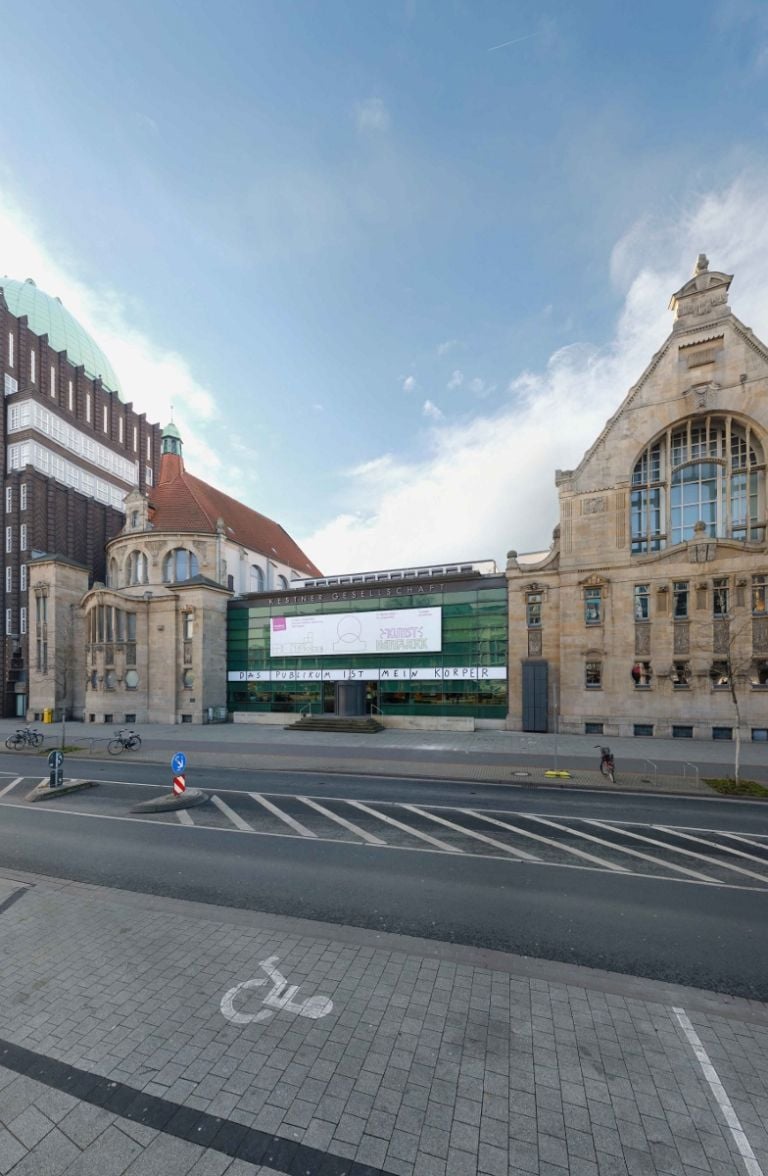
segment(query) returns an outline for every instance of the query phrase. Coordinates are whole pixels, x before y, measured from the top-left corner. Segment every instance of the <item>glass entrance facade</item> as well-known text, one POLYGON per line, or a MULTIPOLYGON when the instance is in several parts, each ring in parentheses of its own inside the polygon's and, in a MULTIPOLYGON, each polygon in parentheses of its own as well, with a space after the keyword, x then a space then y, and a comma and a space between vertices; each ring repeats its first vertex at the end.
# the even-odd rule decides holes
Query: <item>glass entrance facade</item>
MULTIPOLYGON (((494 575, 370 587, 346 590, 300 590, 279 594, 259 594, 230 602, 228 613, 228 707, 231 712, 321 713, 336 710, 336 683, 357 681, 365 684, 365 707, 368 713, 379 708, 384 715, 445 716, 503 719, 507 717, 507 593, 505 577, 494 575), (430 614, 431 648, 415 653, 416 641, 396 639, 400 651, 392 652, 392 640, 378 642, 379 652, 356 652, 350 639, 361 631, 353 618, 358 614, 393 613, 386 635, 411 633, 412 612, 399 628, 396 613, 402 610, 440 610, 430 614), (283 633, 295 617, 327 617, 335 633, 349 645, 332 653, 271 656, 277 630, 283 633), (439 623, 439 642, 433 631, 439 623)), ((310 633, 321 629, 320 623, 305 626, 310 633)), ((371 618, 359 618, 368 630, 371 618)))

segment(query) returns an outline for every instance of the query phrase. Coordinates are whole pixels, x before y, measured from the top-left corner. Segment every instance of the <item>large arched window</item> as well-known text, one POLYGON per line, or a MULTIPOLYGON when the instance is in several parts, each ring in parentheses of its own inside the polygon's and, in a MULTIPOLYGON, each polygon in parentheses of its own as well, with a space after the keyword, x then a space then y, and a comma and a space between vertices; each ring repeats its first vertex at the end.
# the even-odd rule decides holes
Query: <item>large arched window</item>
POLYGON ((199 565, 197 557, 190 550, 179 548, 168 553, 163 564, 163 581, 169 583, 174 583, 187 580, 199 573, 199 565))
POLYGON ((148 583, 148 563, 146 554, 140 551, 136 550, 131 552, 128 558, 127 569, 128 572, 127 579, 128 584, 133 585, 148 583))
POLYGON ((249 577, 249 592, 262 592, 264 589, 264 573, 261 567, 254 564, 250 566, 249 577))
POLYGON ((282 590, 288 590, 288 586, 289 587, 287 578, 283 575, 277 575, 277 581, 278 587, 282 590))
POLYGON ((765 467, 762 446, 750 427, 731 417, 713 415, 687 420, 669 428, 664 435, 648 445, 634 466, 631 487, 631 530, 633 555, 652 552, 693 538, 696 524, 702 522, 706 536, 762 541, 765 534, 765 467))

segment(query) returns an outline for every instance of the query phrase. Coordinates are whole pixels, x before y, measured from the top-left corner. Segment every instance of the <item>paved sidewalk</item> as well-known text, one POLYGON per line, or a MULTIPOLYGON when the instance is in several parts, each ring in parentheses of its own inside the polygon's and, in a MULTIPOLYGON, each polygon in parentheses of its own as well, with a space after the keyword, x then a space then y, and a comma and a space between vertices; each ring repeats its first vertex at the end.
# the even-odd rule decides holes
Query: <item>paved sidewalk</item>
POLYGON ((15 1176, 161 1176, 477 1176, 642 1176, 653 1173, 689 1176, 768 1172, 768 1005, 475 949, 24 876, 0 882, 0 1173, 15 1176))
MULTIPOLYGON (((279 727, 236 724, 203 726, 139 725, 143 748, 112 758, 105 749, 113 729, 89 724, 67 723, 67 743, 83 748, 83 755, 71 754, 68 761, 84 764, 101 759, 120 765, 121 772, 131 763, 155 763, 167 768, 173 751, 184 749, 191 773, 197 767, 343 773, 529 785, 715 795, 699 776, 732 774, 733 745, 698 741, 612 740, 611 745, 618 761, 615 786, 601 776, 593 737, 537 735, 491 730, 470 733, 387 730, 375 735, 318 732, 300 733, 279 727), (569 778, 548 778, 546 772, 556 768, 569 770, 569 778), (697 770, 685 757, 707 764, 706 771, 697 770), (674 763, 674 770, 658 771, 658 762, 674 763), (629 771, 622 765, 632 761, 641 768, 629 771)), ((742 775, 768 778, 768 758, 764 744, 745 744, 742 755, 742 775)), ((57 745, 61 728, 42 726, 46 749, 57 745)), ((10 721, 0 722, 0 752, 4 751, 4 738, 16 728, 10 721)), ((23 753, 33 763, 45 764, 45 756, 32 751, 23 753)))

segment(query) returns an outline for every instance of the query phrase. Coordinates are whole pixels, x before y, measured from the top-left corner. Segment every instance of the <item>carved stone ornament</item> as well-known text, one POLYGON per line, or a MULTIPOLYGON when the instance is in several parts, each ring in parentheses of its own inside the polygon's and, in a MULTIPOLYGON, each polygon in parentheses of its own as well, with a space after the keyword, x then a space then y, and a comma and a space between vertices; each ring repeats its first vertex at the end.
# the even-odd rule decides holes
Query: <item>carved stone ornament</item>
POLYGON ((716 654, 728 654, 729 650, 730 632, 729 622, 726 620, 716 620, 713 625, 713 652, 716 654))
POLYGON ((542 653, 542 633, 540 629, 528 630, 528 657, 540 657, 542 653))
POLYGON ((690 651, 690 639, 689 624, 686 622, 679 622, 674 624, 673 635, 673 648, 675 655, 680 654, 688 654, 690 651))
POLYGON ((639 624, 635 626, 635 655, 650 655, 650 625, 646 624, 639 624))
POLYGON ((604 513, 607 508, 606 498, 602 496, 589 499, 583 501, 583 510, 584 514, 593 514, 604 513))

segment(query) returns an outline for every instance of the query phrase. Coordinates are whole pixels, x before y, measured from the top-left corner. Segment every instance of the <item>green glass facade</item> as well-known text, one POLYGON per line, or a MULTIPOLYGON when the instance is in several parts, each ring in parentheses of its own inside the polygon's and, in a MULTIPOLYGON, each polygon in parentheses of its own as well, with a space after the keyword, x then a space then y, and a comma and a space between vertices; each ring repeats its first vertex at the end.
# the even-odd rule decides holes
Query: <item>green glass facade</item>
POLYGON ((386 715, 447 716, 504 719, 507 715, 507 650, 508 618, 506 580, 501 576, 485 576, 469 580, 402 585, 383 584, 369 590, 310 591, 279 595, 261 594, 231 602, 228 611, 227 661, 229 711, 297 713, 311 706, 312 713, 333 712, 333 681, 249 681, 243 677, 248 671, 326 671, 338 673, 341 666, 349 670, 379 671, 379 681, 366 683, 367 698, 386 715), (270 618, 437 607, 441 608, 442 649, 436 653, 270 658, 270 618), (421 672, 418 680, 409 680, 405 673, 389 679, 386 674, 404 670, 421 672), (437 681, 423 677, 435 672, 437 681))

